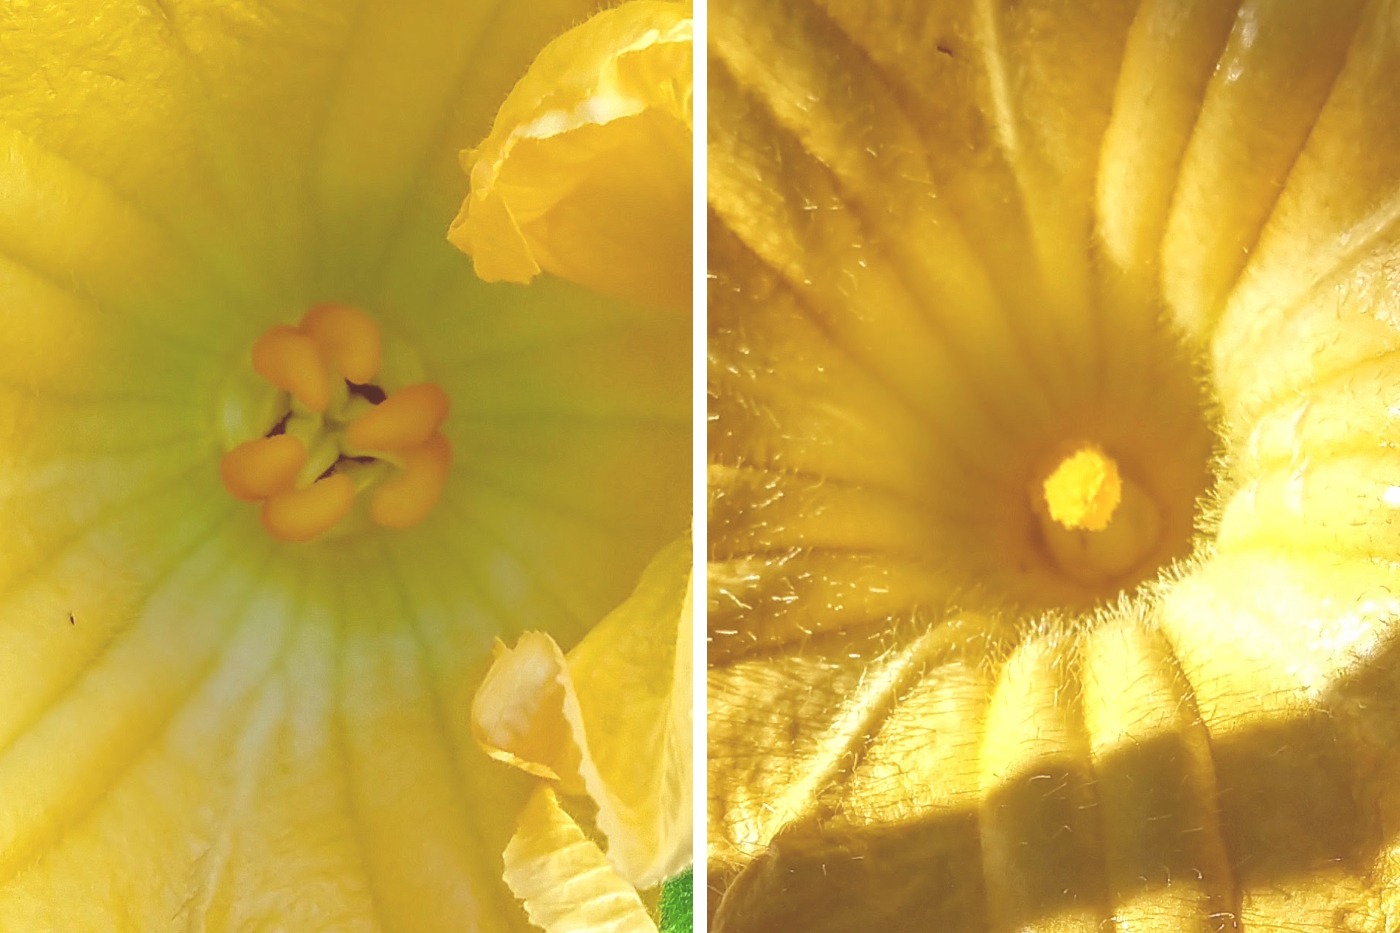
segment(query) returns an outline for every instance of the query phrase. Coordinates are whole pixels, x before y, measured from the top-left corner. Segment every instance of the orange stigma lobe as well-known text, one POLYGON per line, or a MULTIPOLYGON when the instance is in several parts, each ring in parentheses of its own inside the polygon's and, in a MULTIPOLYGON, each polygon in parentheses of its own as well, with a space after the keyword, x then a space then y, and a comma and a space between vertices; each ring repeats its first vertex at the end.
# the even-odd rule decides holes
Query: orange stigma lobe
POLYGON ((265 529, 275 537, 285 541, 299 542, 310 540, 328 531, 346 517, 354 503, 355 493, 353 481, 345 474, 335 474, 317 481, 305 489, 294 489, 270 496, 264 502, 261 516, 265 529))
POLYGON ((346 433, 347 444, 353 449, 362 450, 404 451, 425 443, 443 423, 449 408, 449 398, 442 389, 432 383, 421 383, 400 390, 390 395, 381 403, 354 420, 348 427, 346 433))
POLYGON ((346 380, 358 384, 368 384, 378 375, 382 354, 379 330, 373 320, 363 312, 346 305, 328 303, 314 306, 301 319, 299 329, 315 342, 327 359, 331 361, 346 380))
POLYGON ((255 342, 252 352, 253 368, 271 384, 289 393, 314 413, 325 413, 331 398, 331 385, 327 366, 315 342, 309 337, 291 326, 279 325, 268 330, 255 342))
POLYGON ((435 434, 426 443, 403 454, 404 466, 401 474, 385 483, 374 493, 370 508, 371 518, 379 525, 391 528, 405 528, 419 523, 429 515, 440 499, 450 470, 452 454, 449 442, 441 434, 435 434))
POLYGON ((221 478, 227 490, 237 498, 249 501, 256 501, 291 488, 299 471, 307 459, 307 448, 298 438, 283 434, 247 441, 225 454, 220 463, 221 478))

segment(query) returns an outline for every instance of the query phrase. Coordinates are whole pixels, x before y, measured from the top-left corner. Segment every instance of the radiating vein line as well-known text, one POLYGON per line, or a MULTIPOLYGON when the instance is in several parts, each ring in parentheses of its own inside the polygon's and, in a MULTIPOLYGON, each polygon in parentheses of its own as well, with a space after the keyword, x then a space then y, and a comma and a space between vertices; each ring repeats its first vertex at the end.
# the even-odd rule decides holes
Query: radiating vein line
MULTIPOLYGON (((979 272, 986 278, 990 289, 997 299, 995 306, 1004 321, 1012 348, 1021 365, 1032 377, 1032 381, 1041 385, 1049 385, 1049 378, 1042 368, 1040 358, 1031 351, 1022 328, 1018 326, 1008 304, 1010 297, 998 287, 998 281, 973 237, 967 233, 966 223, 949 202, 946 206, 946 214, 956 225, 960 240, 976 260, 979 272)), ((913 134, 929 148, 937 144, 930 136, 925 123, 912 112, 907 103, 907 97, 917 97, 899 75, 891 73, 879 65, 873 52, 840 22, 825 4, 815 4, 825 20, 852 47, 863 55, 871 73, 879 76, 889 91, 888 98, 899 111, 913 134)), ((936 191, 939 182, 931 159, 924 158, 923 162, 936 191)))
MULTIPOLYGON (((757 254, 743 237, 716 211, 711 223, 720 222, 736 244, 756 264, 775 272, 774 287, 786 293, 791 300, 791 306, 802 314, 838 353, 867 374, 872 384, 884 392, 894 404, 898 405, 918 423, 927 427, 933 435, 946 438, 943 427, 930 421, 929 416, 916 405, 905 393, 892 384, 872 362, 866 359, 831 327, 820 310, 812 305, 810 297, 794 284, 785 272, 773 266, 757 254)), ((950 445, 945 448, 946 460, 973 476, 988 478, 981 465, 971 462, 962 447, 950 445)), ((727 318, 723 313, 716 314, 712 311, 711 326, 727 318)))
MULTIPOLYGON (((911 309, 919 309, 915 316, 931 340, 946 351, 952 372, 966 389, 983 418, 1002 436, 1010 433, 1000 406, 988 404, 987 399, 1000 399, 995 380, 988 384, 977 378, 977 373, 968 363, 966 350, 940 324, 935 314, 931 316, 918 296, 920 290, 911 280, 905 263, 901 261, 897 250, 885 249, 880 253, 890 261, 888 267, 911 309)), ((785 121, 769 96, 757 96, 757 91, 772 92, 766 85, 744 84, 730 63, 731 79, 762 112, 774 135, 782 135, 831 178, 833 190, 850 216, 866 234, 865 243, 872 242, 868 234, 878 228, 875 213, 832 166, 810 147, 799 128, 785 121)), ((765 264, 783 281, 788 282, 792 291, 802 293, 802 300, 816 311, 809 288, 798 289, 789 272, 765 260, 765 264)), ((732 235, 757 255, 757 250, 731 220, 725 223, 732 235)))
MULTIPOLYGON (((432 721, 442 742, 449 769, 454 779, 450 783, 463 815, 468 817, 479 814, 467 792, 468 774, 460 749, 450 727, 441 687, 441 669, 434 661, 434 654, 420 624, 417 609, 406 584, 403 564, 395 558, 395 553, 387 539, 381 539, 384 565, 392 569, 393 587, 402 609, 402 617, 413 637, 420 675, 426 675, 426 689, 432 721)), ((494 852, 484 858, 479 848, 469 860, 475 876, 471 889, 478 902, 489 899, 499 901, 505 892, 497 876, 483 862, 492 863, 494 852)), ((489 911, 477 911, 478 920, 490 915, 489 911)), ((483 639, 483 656, 485 652, 485 643, 483 639)))
POLYGON ((305 279, 319 278, 320 270, 325 268, 330 238, 324 224, 325 219, 321 199, 330 155, 328 151, 331 123, 346 92, 346 82, 350 71, 352 54, 364 37, 369 16, 369 6, 375 0, 354 0, 343 5, 348 17, 345 36, 337 55, 334 75, 330 79, 324 95, 325 102, 309 136, 308 155, 303 183, 303 208, 310 227, 311 247, 308 252, 305 279))
MULTIPOLYGON (((12 734, 9 740, 0 742, 0 756, 4 755, 26 734, 34 729, 58 703, 75 691, 79 685, 108 655, 119 640, 128 636, 132 626, 110 630, 106 638, 73 670, 65 683, 45 695, 38 703, 30 715, 7 726, 6 730, 12 734)), ((195 537, 155 574, 144 598, 136 608, 136 616, 155 592, 187 561, 190 554, 205 546, 231 516, 232 508, 211 521, 205 533, 195 537)), ((26 574, 24 582, 31 582, 26 574)))
MULTIPOLYGON (((119 784, 130 770, 166 732, 178 713, 211 676, 223 651, 241 631, 242 625, 234 625, 213 642, 190 681, 177 687, 162 711, 151 718, 155 720, 143 742, 133 743, 106 773, 108 779, 90 799, 79 800, 75 806, 59 807, 60 812, 47 828, 43 839, 25 851, 12 850, 0 853, 0 887, 7 885, 30 862, 55 849, 69 830, 86 819, 119 784)), ((183 552, 186 561, 216 538, 221 526, 216 521, 196 544, 194 549, 183 552)), ((240 611, 245 609, 255 590, 258 574, 243 592, 240 611)), ((159 589, 154 586, 147 590, 146 608, 159 589)), ((225 615, 225 626, 238 612, 232 610, 225 615)))
MULTIPOLYGON (((533 584, 538 592, 544 594, 572 623, 577 631, 584 631, 596 621, 584 619, 556 588, 554 582, 512 542, 461 503, 452 500, 443 504, 457 514, 460 528, 465 532, 476 530, 482 534, 503 553, 511 558, 533 584)), ((459 545, 458 552, 463 555, 462 566, 473 584, 477 595, 487 609, 509 623, 514 633, 525 631, 529 627, 516 613, 508 611, 496 599, 483 579, 477 562, 470 559, 464 547, 459 545)))
POLYGON ((576 507, 566 501, 534 492, 528 492, 512 484, 493 473, 468 462, 454 464, 453 468, 473 477, 479 488, 488 488, 500 494, 502 498, 510 499, 530 506, 532 511, 570 520, 588 529, 610 537, 626 537, 634 533, 636 529, 619 523, 609 521, 603 516, 592 514, 576 507))
MULTIPOLYGON (((218 113, 215 95, 200 65, 200 60, 179 28, 169 4, 171 0, 141 0, 161 23, 170 46, 180 58, 207 106, 207 113, 218 113)), ((237 153, 236 138, 228 130, 223 119, 214 120, 206 119, 201 124, 206 127, 218 127, 219 141, 207 138, 206 142, 215 147, 222 147, 226 154, 237 153)), ((220 204, 230 217, 234 215, 236 204, 221 187, 218 193, 220 204)), ((250 298, 268 300, 270 296, 266 288, 259 288, 256 296, 248 292, 250 298)), ((239 183, 248 190, 245 178, 239 177, 239 183)), ((233 163, 242 167, 235 156, 233 163)), ((202 110, 200 116, 206 116, 202 110)), ((262 279, 256 279, 259 285, 262 279)))
POLYGON ((342 763, 339 773, 343 779, 345 794, 345 816, 349 834, 355 845, 358 864, 363 878, 373 926, 382 933, 389 933, 390 928, 384 921, 384 903, 375 874, 371 869, 367 842, 361 828, 357 790, 356 767, 349 737, 352 729, 351 717, 346 708, 345 696, 356 688, 349 678, 348 657, 352 641, 350 629, 351 608, 348 603, 343 578, 330 573, 319 584, 328 589, 333 586, 338 599, 335 637, 339 648, 334 659, 334 678, 331 717, 333 724, 332 744, 342 763))
POLYGON ((772 800, 768 808, 768 824, 761 835, 768 839, 810 808, 810 804, 825 790, 837 785, 856 768, 869 749, 868 739, 876 734, 893 711, 897 699, 925 674, 929 664, 956 643, 943 626, 933 626, 872 675, 868 669, 853 693, 847 697, 842 710, 825 728, 816 755, 804 763, 802 776, 788 784, 772 800))
MULTIPOLYGON (((51 549, 31 554, 32 560, 28 565, 7 567, 12 576, 0 584, 0 602, 8 598, 15 588, 38 567, 55 562, 68 549, 94 533, 94 529, 110 522, 111 516, 138 503, 155 499, 161 493, 167 491, 186 477, 208 468, 206 463, 201 462, 185 466, 125 498, 109 502, 66 535, 58 536, 51 549)), ((230 497, 228 508, 231 512, 234 502, 230 497)))
MULTIPOLYGON (((58 274, 34 264, 31 259, 17 255, 7 246, 0 242, 0 260, 25 273, 59 293, 74 299, 80 306, 96 315, 102 315, 101 296, 80 290, 77 284, 63 281, 58 274)), ((190 340, 187 335, 165 328, 159 327, 154 317, 131 314, 130 319, 133 324, 140 325, 153 336, 172 346, 188 351, 195 350, 206 356, 216 351, 216 346, 190 340)), ((4 309, 12 314, 15 309, 4 309)))
POLYGON ((426 144, 410 173, 408 183, 400 196, 394 218, 388 226, 379 258, 375 262, 375 292, 383 297, 389 264, 398 238, 401 234, 433 166, 433 160, 460 127, 454 122, 457 106, 461 100, 463 87, 475 77, 477 54, 487 42, 508 6, 503 0, 493 0, 491 11, 485 18, 464 55, 444 100, 442 111, 426 144))
MULTIPOLYGON (((279 721, 258 739, 250 739, 248 733, 256 727, 259 719, 270 718, 263 708, 268 702, 270 684, 279 675, 292 640, 291 635, 294 626, 289 619, 280 629, 278 646, 244 698, 250 709, 232 730, 235 734, 232 767, 236 774, 228 809, 221 812, 219 836, 198 856, 194 868, 199 877, 189 895, 171 917, 172 924, 184 917, 190 933, 204 930, 211 904, 228 871, 235 845, 236 824, 242 812, 250 808, 258 786, 265 780, 264 774, 274 762, 267 749, 278 745, 288 728, 287 696, 279 689, 277 709, 270 711, 271 717, 279 721), (247 758, 262 752, 256 765, 249 767, 247 758), (250 741, 259 748, 251 749, 246 745, 250 741)), ((304 600, 304 587, 300 587, 288 605, 304 600)))
POLYGON ((249 297, 249 292, 243 287, 246 281, 232 278, 222 267, 213 254, 199 249, 194 241, 171 225, 166 219, 151 212, 113 182, 74 160, 72 156, 59 152, 25 132, 11 122, 0 118, 0 127, 23 140, 35 150, 57 163, 66 166, 93 183, 133 216, 139 218, 151 230, 160 234, 167 244, 193 262, 195 268, 207 273, 213 272, 212 278, 224 291, 249 297))

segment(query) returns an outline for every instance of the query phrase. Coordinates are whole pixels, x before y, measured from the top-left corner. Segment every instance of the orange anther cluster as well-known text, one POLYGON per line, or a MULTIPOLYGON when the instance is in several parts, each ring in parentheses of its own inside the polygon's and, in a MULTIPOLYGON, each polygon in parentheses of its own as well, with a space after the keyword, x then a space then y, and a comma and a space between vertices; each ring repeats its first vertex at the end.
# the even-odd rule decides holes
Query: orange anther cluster
POLYGON ((451 466, 451 446, 439 430, 448 413, 449 399, 443 390, 430 382, 411 385, 386 395, 374 383, 379 374, 382 356, 380 333, 374 321, 359 310, 338 303, 312 306, 296 327, 276 324, 255 341, 252 353, 253 370, 296 402, 267 436, 250 439, 226 453, 219 467, 227 491, 242 500, 261 501, 263 526, 277 538, 289 541, 308 541, 332 529, 351 513, 358 491, 371 488, 369 517, 383 527, 405 528, 424 520, 441 497, 451 466))

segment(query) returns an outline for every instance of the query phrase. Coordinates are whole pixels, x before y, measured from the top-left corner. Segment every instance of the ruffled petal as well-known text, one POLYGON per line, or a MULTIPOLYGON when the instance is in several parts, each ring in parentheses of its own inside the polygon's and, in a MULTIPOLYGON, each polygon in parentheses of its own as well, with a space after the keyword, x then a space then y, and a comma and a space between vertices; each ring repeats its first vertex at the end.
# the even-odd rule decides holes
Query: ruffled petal
POLYGON ((504 852, 505 881, 522 901, 533 924, 550 933, 656 933, 657 928, 635 890, 617 873, 596 844, 586 838, 579 826, 560 806, 552 789, 542 786, 535 791, 521 815, 519 828, 504 852))
POLYGON ((647 306, 681 309, 689 308, 691 165, 691 16, 688 4, 638 0, 602 13, 548 45, 502 107, 489 137, 475 150, 462 156, 473 187, 449 233, 449 240, 472 256, 477 274, 487 281, 525 282, 544 271, 647 306))
POLYGON ((597 806, 596 824, 608 843, 608 857, 626 879, 640 889, 651 888, 689 864, 691 836, 690 647, 691 592, 688 542, 677 542, 661 552, 644 574, 635 592, 565 657, 552 638, 535 633, 525 635, 513 650, 501 649, 477 697, 473 714, 475 733, 489 754, 543 778, 560 779, 565 792, 586 792, 597 806))

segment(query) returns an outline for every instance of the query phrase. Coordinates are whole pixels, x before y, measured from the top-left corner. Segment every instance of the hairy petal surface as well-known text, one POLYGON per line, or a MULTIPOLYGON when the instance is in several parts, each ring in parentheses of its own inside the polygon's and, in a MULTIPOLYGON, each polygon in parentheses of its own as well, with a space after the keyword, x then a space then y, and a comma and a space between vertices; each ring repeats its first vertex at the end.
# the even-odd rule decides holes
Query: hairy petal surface
POLYGON ((1397 920, 1396 768, 1395 492, 1394 214, 1393 77, 1400 9, 1395 3, 1005 3, 992 0, 755 3, 721 0, 711 30, 710 898, 713 929, 1071 930, 1390 929, 1397 920), (1100 440, 1161 507, 1182 547, 1154 551, 1139 582, 1085 596, 1043 560, 1025 494, 1047 443, 1084 436, 1100 440))

